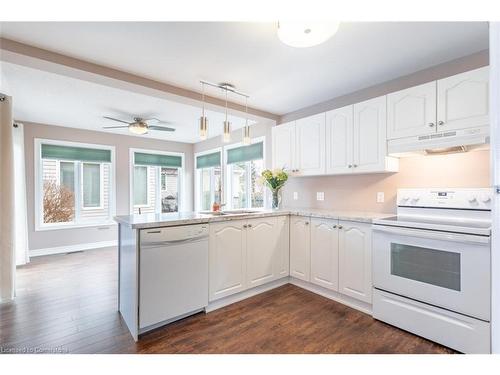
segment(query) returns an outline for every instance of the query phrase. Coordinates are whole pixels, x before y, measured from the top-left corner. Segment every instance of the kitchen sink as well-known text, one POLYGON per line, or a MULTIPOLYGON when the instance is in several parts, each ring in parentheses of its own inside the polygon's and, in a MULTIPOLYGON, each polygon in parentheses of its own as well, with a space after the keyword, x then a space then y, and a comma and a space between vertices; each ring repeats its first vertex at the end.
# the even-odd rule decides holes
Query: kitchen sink
POLYGON ((252 210, 254 211, 248 210, 228 210, 224 211, 202 211, 199 213, 203 214, 215 216, 219 216, 236 215, 245 215, 257 213, 260 211, 258 211, 252 210))

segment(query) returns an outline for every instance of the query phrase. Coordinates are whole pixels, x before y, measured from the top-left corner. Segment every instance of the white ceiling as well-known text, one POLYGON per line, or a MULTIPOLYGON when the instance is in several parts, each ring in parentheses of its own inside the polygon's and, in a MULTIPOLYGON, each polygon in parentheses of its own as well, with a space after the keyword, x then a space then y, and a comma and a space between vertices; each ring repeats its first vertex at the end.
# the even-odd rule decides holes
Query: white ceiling
MULTIPOLYGON (((2 62, 0 81, 9 88, 9 93, 13 98, 13 112, 16 120, 35 122, 68 127, 110 132, 118 134, 130 134, 127 129, 121 129, 103 130, 102 126, 115 126, 119 123, 101 118, 105 115, 128 121, 134 116, 145 118, 156 117, 162 120, 174 122, 168 127, 174 127, 177 131, 171 132, 150 131, 147 135, 140 136, 160 139, 191 143, 199 142, 198 123, 201 112, 200 108, 163 99, 122 90, 56 74, 9 63, 2 62)), ((219 112, 207 111, 207 116, 209 120, 209 138, 222 134, 224 114, 219 112)), ((245 119, 229 115, 233 130, 243 127, 245 119)), ((255 122, 249 121, 250 125, 255 122)))
POLYGON ((337 34, 324 44, 309 48, 298 49, 284 45, 278 40, 275 23, 238 23, 216 22, 210 23, 178 22, 146 23, 142 22, 122 23, 115 22, 93 23, 48 23, 1 23, 0 32, 4 37, 182 87, 199 91, 199 79, 217 82, 230 82, 251 96, 249 105, 280 115, 435 65, 488 48, 488 24, 484 22, 418 22, 342 23, 337 34))

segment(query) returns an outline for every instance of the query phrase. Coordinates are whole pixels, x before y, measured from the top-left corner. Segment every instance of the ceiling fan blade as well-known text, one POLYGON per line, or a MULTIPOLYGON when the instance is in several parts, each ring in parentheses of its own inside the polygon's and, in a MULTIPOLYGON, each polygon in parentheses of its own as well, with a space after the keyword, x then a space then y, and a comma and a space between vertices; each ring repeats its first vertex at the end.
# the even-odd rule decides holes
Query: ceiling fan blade
POLYGON ((165 131, 172 132, 176 130, 176 129, 168 127, 152 126, 148 126, 148 129, 151 130, 165 131))
POLYGON ((103 116, 103 118, 110 120, 119 122, 127 124, 127 125, 131 123, 118 119, 107 116, 103 116))
POLYGON ((145 119, 143 120, 147 122, 148 121, 155 120, 157 123, 172 124, 174 123, 169 121, 164 121, 154 117, 150 117, 152 118, 145 119))
POLYGON ((107 127, 103 127, 103 129, 109 129, 124 128, 128 128, 128 126, 109 126, 107 127))

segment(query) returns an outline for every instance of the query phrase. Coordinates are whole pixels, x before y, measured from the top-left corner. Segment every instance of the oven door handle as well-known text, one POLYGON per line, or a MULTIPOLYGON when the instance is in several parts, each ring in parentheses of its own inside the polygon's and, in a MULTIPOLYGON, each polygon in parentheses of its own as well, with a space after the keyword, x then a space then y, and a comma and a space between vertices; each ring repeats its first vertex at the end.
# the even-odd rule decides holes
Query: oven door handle
POLYGON ((486 236, 466 234, 456 233, 442 232, 427 230, 417 230, 408 228, 387 226, 381 225, 373 225, 373 230, 379 232, 398 235, 407 236, 430 239, 445 241, 462 242, 471 243, 490 244, 490 237, 486 236))

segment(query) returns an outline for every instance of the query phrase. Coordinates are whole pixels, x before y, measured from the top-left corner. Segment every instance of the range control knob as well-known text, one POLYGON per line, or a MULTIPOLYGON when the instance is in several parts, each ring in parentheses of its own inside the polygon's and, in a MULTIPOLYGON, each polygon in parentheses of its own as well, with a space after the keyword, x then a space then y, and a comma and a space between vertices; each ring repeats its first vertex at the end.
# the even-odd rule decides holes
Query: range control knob
POLYGON ((418 203, 418 202, 420 199, 420 197, 418 196, 413 196, 411 199, 412 203, 414 204, 418 203))
POLYGON ((473 194, 469 194, 467 198, 470 203, 478 202, 477 201, 477 197, 473 194))
POLYGON ((482 193, 479 198, 481 202, 486 203, 490 202, 491 201, 491 197, 490 194, 486 193, 482 193))
POLYGON ((408 202, 410 198, 408 197, 410 196, 402 196, 400 200, 400 203, 404 203, 408 202))

